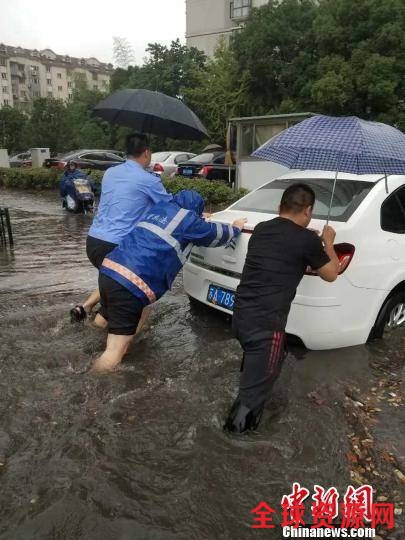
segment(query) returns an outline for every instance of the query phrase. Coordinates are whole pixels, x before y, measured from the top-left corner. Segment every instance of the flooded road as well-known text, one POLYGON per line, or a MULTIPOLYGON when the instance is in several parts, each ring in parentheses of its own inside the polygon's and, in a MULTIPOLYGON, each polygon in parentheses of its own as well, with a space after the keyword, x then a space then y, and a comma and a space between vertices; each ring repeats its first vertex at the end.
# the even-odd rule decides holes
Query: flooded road
MULTIPOLYGON (((112 375, 96 376, 85 373, 93 358, 104 349, 105 334, 89 325, 70 325, 68 310, 96 285, 97 274, 85 256, 85 240, 91 217, 65 214, 59 207, 56 194, 0 191, 0 205, 9 207, 15 236, 15 251, 0 251, 0 539, 11 539, 212 539, 281 538, 281 528, 264 531, 252 530, 253 518, 251 511, 263 500, 278 510, 273 522, 281 523, 281 497, 291 492, 293 481, 312 489, 314 484, 337 487, 342 494, 351 480, 347 455, 352 427, 347 421, 344 405, 348 387, 356 387, 361 394, 371 393, 380 376, 378 365, 384 366, 390 358, 405 356, 405 332, 400 332, 390 341, 338 351, 316 352, 295 351, 287 361, 258 434, 237 441, 222 434, 222 422, 236 392, 241 353, 237 342, 232 339, 229 321, 216 313, 191 307, 178 278, 173 290, 155 305, 151 326, 130 350, 121 369, 112 375)), ((405 453, 403 408, 382 408, 383 421, 374 431, 382 450, 387 445, 401 457, 405 453)), ((405 539, 403 528, 389 537, 405 539)), ((395 366, 397 376, 404 364, 395 366)))

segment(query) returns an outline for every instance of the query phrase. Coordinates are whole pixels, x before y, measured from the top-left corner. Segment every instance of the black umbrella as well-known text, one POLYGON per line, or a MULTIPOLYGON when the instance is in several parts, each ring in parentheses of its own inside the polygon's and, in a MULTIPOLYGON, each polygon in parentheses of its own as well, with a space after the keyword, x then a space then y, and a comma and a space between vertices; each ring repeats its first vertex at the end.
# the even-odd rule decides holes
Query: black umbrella
POLYGON ((199 119, 182 101, 159 92, 141 89, 124 89, 116 92, 99 103, 93 108, 92 115, 99 117, 113 124, 118 124, 131 127, 143 133, 151 134, 178 139, 201 140, 209 137, 206 129, 199 119))

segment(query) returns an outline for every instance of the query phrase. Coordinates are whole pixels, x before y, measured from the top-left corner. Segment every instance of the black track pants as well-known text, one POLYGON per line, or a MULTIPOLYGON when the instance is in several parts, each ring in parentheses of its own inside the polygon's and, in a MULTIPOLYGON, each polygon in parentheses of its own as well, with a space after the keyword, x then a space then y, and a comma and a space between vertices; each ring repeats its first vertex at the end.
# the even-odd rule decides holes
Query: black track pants
POLYGON ((285 343, 285 333, 280 331, 270 331, 252 337, 247 330, 239 331, 236 327, 235 334, 244 350, 241 371, 238 401, 250 409, 254 409, 263 406, 268 396, 273 384, 280 374, 283 362, 286 356, 285 343))

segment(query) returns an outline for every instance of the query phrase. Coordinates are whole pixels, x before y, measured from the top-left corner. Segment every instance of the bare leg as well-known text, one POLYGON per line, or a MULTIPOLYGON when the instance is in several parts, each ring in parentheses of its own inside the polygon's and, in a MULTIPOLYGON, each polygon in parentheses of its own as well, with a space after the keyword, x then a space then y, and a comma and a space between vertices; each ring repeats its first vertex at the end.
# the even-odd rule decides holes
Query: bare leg
POLYGON ((108 334, 106 349, 102 355, 95 361, 91 369, 92 372, 104 372, 113 371, 121 361, 127 350, 134 336, 108 334))
POLYGON ((93 324, 99 328, 105 329, 108 325, 108 321, 99 313, 98 312, 93 322, 93 324))
POLYGON ((91 312, 94 307, 100 300, 100 293, 98 288, 91 293, 91 294, 85 301, 82 305, 88 315, 91 312))
POLYGON ((138 335, 143 329, 143 328, 147 321, 150 315, 151 309, 150 307, 145 307, 142 312, 142 314, 137 327, 135 336, 136 335, 138 335))

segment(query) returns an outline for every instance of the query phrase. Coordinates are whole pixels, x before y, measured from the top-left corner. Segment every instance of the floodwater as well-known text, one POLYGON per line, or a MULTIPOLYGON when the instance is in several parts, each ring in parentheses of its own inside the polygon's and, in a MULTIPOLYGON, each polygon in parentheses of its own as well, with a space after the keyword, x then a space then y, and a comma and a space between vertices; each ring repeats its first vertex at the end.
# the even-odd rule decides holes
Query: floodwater
MULTIPOLYGON (((390 341, 338 351, 312 352, 297 350, 288 359, 258 434, 238 440, 226 436, 220 427, 237 388, 240 352, 238 343, 232 338, 228 319, 215 313, 191 307, 178 278, 173 290, 155 306, 150 327, 133 346, 120 370, 110 375, 91 375, 86 372, 92 360, 103 350, 106 335, 88 324, 71 326, 67 311, 96 285, 96 272, 85 257, 85 238, 92 217, 66 214, 60 209, 56 193, 0 191, 0 205, 10 207, 16 248, 0 252, 0 539, 212 539, 281 538, 281 529, 254 530, 252 510, 263 500, 278 511, 273 522, 281 523, 281 497, 291 492, 293 481, 312 489, 314 484, 345 490, 350 481, 347 459, 349 427, 345 419, 343 404, 346 386, 354 385, 366 393, 375 383, 378 375, 372 365, 405 350, 405 333, 399 333, 390 341), (313 392, 322 399, 309 399, 313 392)), ((404 418, 390 413, 381 435, 381 445, 392 436, 404 450, 404 418)))

